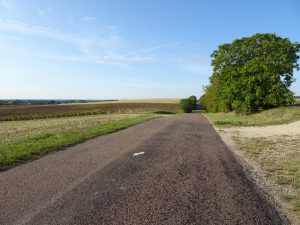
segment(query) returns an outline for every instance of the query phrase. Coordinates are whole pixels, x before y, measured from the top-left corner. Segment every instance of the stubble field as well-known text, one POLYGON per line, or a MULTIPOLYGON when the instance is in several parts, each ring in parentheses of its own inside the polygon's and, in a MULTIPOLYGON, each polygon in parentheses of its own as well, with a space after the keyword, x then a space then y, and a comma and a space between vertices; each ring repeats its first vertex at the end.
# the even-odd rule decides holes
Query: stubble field
POLYGON ((143 102, 124 102, 122 101, 118 102, 114 101, 107 103, 92 103, 72 104, 50 105, 12 105, 6 106, 4 105, 0 106, 0 121, 27 120, 35 119, 54 118, 68 117, 79 116, 94 115, 103 114, 119 114, 138 113, 167 112, 171 112, 175 113, 178 112, 178 103, 170 103, 166 99, 166 103, 154 101, 143 102))
POLYGON ((6 106, 0 106, 0 170, 8 168, 13 165, 38 157, 42 154, 84 141, 90 138, 100 135, 113 132, 159 116, 161 114, 173 114, 178 112, 178 105, 175 100, 145 100, 145 102, 133 101, 115 101, 107 103, 94 103, 49 105, 28 105, 6 106))

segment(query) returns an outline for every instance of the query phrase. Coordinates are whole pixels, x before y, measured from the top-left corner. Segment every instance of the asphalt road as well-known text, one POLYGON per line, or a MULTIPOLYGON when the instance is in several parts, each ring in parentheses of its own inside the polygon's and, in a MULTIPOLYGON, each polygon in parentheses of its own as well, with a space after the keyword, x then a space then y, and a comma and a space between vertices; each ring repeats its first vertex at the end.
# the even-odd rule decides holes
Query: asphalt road
POLYGON ((33 225, 77 225, 164 224, 168 225, 185 224, 229 224, 263 225, 268 224, 280 225, 288 223, 265 198, 256 187, 246 176, 241 166, 205 118, 199 114, 164 117, 143 123, 119 132, 99 137, 69 148, 48 155, 35 161, 11 169, 5 172, 0 173, 0 225, 7 225, 28 224, 33 225))

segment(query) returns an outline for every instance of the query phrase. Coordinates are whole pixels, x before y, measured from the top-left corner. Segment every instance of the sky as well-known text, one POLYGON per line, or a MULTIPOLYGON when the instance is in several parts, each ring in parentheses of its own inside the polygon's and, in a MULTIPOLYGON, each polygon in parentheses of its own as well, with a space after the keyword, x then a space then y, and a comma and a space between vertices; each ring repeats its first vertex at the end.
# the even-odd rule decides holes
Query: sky
MULTIPOLYGON (((294 42, 300 42, 300 0, 239 0, 215 1, 189 0, 185 1, 173 0, 89 0, 85 1, 63 0, 0 0, 0 99, 132 99, 155 98, 181 98, 193 95, 200 96, 203 90, 202 86, 207 85, 212 72, 210 55, 220 44, 229 43, 236 39, 259 33, 275 33, 294 42)), ((294 72, 296 81, 291 88, 296 95, 300 95, 300 71, 294 72)))

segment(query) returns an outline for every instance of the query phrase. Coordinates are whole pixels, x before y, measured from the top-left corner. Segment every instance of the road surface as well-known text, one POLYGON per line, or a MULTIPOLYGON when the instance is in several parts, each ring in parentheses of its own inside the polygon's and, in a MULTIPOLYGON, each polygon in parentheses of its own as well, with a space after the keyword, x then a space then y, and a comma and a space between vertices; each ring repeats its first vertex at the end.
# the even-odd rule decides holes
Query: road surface
POLYGON ((269 224, 279 225, 288 223, 262 195, 244 173, 242 167, 237 161, 207 120, 200 114, 190 114, 165 117, 146 122, 115 133, 99 137, 51 154, 29 163, 11 169, 0 174, 0 225, 7 225, 77 225, 164 224, 168 225, 185 224, 201 224, 205 225, 230 224, 264 225, 269 224))

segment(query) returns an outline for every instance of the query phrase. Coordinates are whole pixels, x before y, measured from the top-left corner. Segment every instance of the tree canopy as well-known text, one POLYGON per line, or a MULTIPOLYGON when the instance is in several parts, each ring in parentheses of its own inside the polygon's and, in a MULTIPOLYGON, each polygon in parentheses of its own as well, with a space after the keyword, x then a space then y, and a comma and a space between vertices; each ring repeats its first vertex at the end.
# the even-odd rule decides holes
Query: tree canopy
POLYGON ((297 61, 299 58, 300 44, 296 42, 292 43, 288 38, 282 38, 274 34, 265 33, 267 34, 256 34, 250 37, 235 40, 229 44, 222 44, 211 55, 212 59, 213 73, 210 79, 210 84, 205 87, 205 95, 201 98, 201 103, 207 110, 212 112, 225 111, 237 111, 235 112, 249 113, 268 108, 291 104, 294 100, 294 95, 289 88, 294 81, 293 73, 294 69, 300 70, 297 61))

